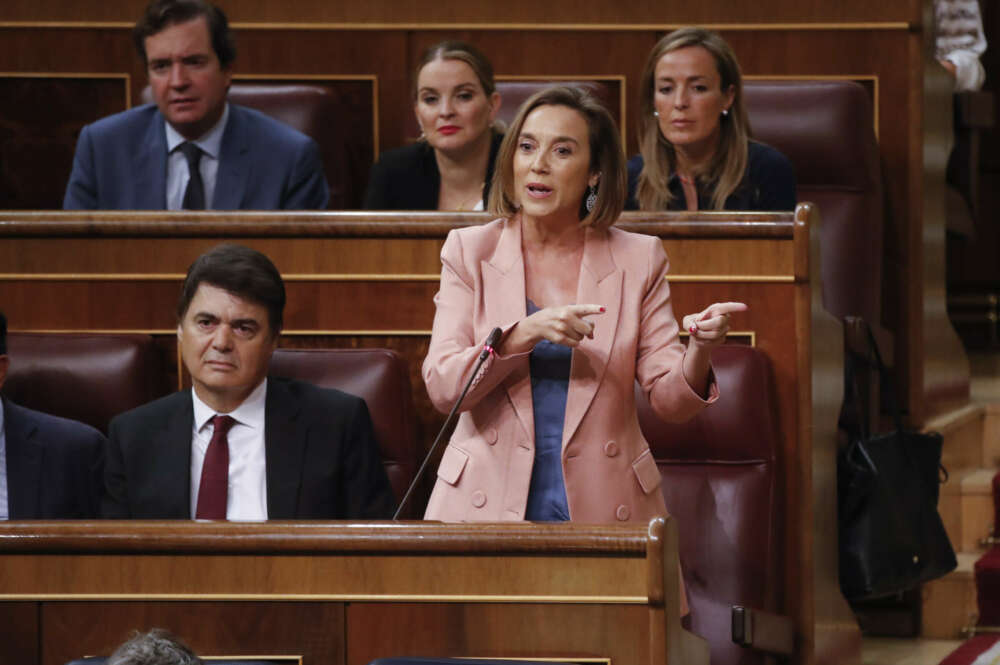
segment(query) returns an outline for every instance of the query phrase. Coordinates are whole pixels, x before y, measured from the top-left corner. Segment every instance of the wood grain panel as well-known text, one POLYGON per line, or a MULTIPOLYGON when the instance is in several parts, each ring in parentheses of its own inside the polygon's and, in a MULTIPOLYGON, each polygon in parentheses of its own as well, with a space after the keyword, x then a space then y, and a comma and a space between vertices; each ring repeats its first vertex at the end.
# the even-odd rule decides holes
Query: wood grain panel
POLYGON ((499 606, 467 605, 445 605, 425 606, 410 604, 373 605, 366 603, 351 603, 347 610, 347 630, 351 637, 347 657, 347 665, 365 665, 375 658, 402 655, 417 657, 489 657, 504 658, 537 657, 578 662, 575 658, 609 658, 611 663, 643 663, 649 660, 648 611, 645 607, 598 605, 581 608, 549 608, 526 604, 499 606))
MULTIPOLYGON (((100 264, 95 260, 107 251, 107 240, 39 238, 0 247, 0 281, 25 280, 42 281, 59 280, 77 283, 143 280, 172 282, 178 285, 192 260, 215 244, 216 240, 184 239, 123 239, 115 243, 116 252, 100 264)), ((242 244, 266 251, 289 283, 317 281, 366 282, 437 282, 440 274, 439 256, 443 238, 399 241, 390 239, 341 239, 257 240, 247 238, 242 244)), ((719 279, 780 282, 794 279, 792 257, 787 242, 768 239, 733 239, 725 241, 694 239, 667 239, 663 244, 671 262, 670 276, 678 281, 719 279)))
MULTIPOLYGON (((77 276, 72 281, 82 281, 120 274, 136 276, 144 275, 176 281, 183 276, 194 259, 221 241, 220 237, 208 238, 89 238, 77 236, 73 238, 46 237, 21 239, 16 245, 5 243, 0 247, 0 275, 24 274, 77 276), (114 245, 115 252, 108 252, 109 243, 114 245)), ((241 238, 240 243, 266 252, 288 281, 299 281, 313 275, 371 276, 372 281, 379 276, 422 276, 436 282, 440 274, 440 250, 443 240, 442 236, 401 241, 390 238, 333 238, 311 237, 277 239, 241 238)))
MULTIPOLYGON (((585 656, 588 662, 614 662, 652 665, 649 644, 678 644, 681 631, 675 606, 663 600, 676 597, 677 549, 675 525, 659 518, 648 525, 595 526, 564 524, 443 525, 432 523, 344 523, 46 522, 0 524, 0 598, 23 590, 36 601, 22 605, 40 617, 42 653, 18 663, 58 665, 84 653, 107 653, 133 630, 166 626, 205 655, 301 655, 303 664, 368 663, 368 654, 399 655, 396 648, 426 652, 485 655, 512 648, 512 634, 519 653, 532 656, 585 656), (328 591, 348 591, 344 598, 331 598, 328 591), (176 594, 168 599, 154 596, 165 590, 176 594), (88 589, 93 595, 72 597, 88 589)), ((708 662, 704 648, 700 657, 683 660, 698 665, 708 662)))
MULTIPOLYGON (((385 0, 362 3, 328 3, 321 0, 307 0, 287 5, 258 0, 219 0, 233 22, 339 22, 388 24, 451 23, 501 23, 515 21, 541 25, 565 23, 760 23, 765 16, 768 22, 919 21, 919 14, 913 1, 890 3, 873 3, 856 0, 832 3, 821 0, 772 0, 752 7, 728 0, 709 3, 665 3, 649 0, 612 4, 598 0, 589 0, 548 7, 540 17, 537 5, 525 0, 497 4, 485 0, 406 4, 385 0)), ((44 7, 26 0, 9 0, 0 14, 0 21, 120 21, 134 23, 138 11, 135 3, 128 0, 112 0, 88 11, 71 0, 49 0, 44 7)))
POLYGON ((348 600, 398 600, 519 598, 536 602, 584 602, 639 603, 646 592, 646 579, 628 572, 636 564, 626 559, 578 556, 564 560, 558 572, 547 568, 538 557, 525 556, 513 557, 483 555, 456 560, 454 556, 423 555, 418 558, 385 554, 379 556, 338 554, 334 556, 294 555, 258 556, 211 554, 194 557, 127 554, 13 555, 4 556, 4 571, 0 573, 0 598, 68 598, 251 599, 269 596, 284 600, 300 598, 348 600))
POLYGON ((0 602, 0 663, 39 663, 41 646, 40 637, 39 614, 36 603, 26 602, 0 602))
MULTIPOLYGON (((41 620, 46 640, 43 649, 42 665, 61 665, 83 655, 108 655, 135 630, 144 631, 154 628, 165 628, 180 638, 201 656, 301 656, 303 665, 315 665, 343 662, 345 650, 344 637, 344 608, 342 603, 290 603, 237 602, 222 603, 198 602, 104 602, 96 612, 94 604, 83 602, 50 602, 42 605, 41 620)), ((40 662, 35 660, 20 663, 40 662)))
MULTIPOLYGON (((180 282, 148 281, 138 279, 133 281, 44 281, 29 283, 18 281, 5 282, 4 288, 10 295, 5 297, 5 308, 9 319, 17 322, 17 330, 172 330, 176 325, 175 306, 180 290, 180 282)), ((288 301, 285 312, 285 326, 292 332, 342 331, 357 334, 405 332, 427 334, 433 319, 433 296, 437 289, 436 283, 426 281, 416 282, 331 282, 286 283, 288 301)))
POLYGON ((76 142, 83 126, 105 116, 128 108, 130 81, 128 75, 54 75, 45 73, 34 75, 0 73, 0 201, 0 209, 61 209, 65 186, 71 171, 76 142))

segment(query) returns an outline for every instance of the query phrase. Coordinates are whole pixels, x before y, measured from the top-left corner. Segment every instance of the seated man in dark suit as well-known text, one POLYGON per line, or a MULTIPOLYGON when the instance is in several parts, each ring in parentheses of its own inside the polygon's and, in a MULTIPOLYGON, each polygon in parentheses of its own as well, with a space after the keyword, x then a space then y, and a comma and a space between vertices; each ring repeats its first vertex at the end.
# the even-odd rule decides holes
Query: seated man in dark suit
POLYGON ((272 262, 260 252, 238 245, 221 245, 200 256, 189 269, 179 300, 177 336, 182 362, 191 376, 193 387, 155 401, 116 417, 111 423, 105 473, 104 517, 118 518, 191 518, 247 520, 315 518, 328 519, 390 518, 394 503, 388 480, 380 460, 367 407, 362 399, 336 390, 323 389, 302 382, 265 377, 282 328, 285 291, 282 278, 272 262))
POLYGON ((153 0, 132 32, 137 49, 144 62, 155 102, 104 118, 84 128, 78 141, 73 167, 64 198, 64 209, 219 209, 326 209, 330 197, 317 144, 305 135, 257 111, 226 103, 236 49, 224 12, 202 0, 153 0))
MULTIPOLYGON (((101 493, 101 475, 105 438, 100 432, 86 424, 28 409, 0 397, 0 519, 45 519, 90 518, 98 516, 101 493)), ((7 320, 0 312, 0 388, 5 381, 9 365, 6 340, 7 320)))

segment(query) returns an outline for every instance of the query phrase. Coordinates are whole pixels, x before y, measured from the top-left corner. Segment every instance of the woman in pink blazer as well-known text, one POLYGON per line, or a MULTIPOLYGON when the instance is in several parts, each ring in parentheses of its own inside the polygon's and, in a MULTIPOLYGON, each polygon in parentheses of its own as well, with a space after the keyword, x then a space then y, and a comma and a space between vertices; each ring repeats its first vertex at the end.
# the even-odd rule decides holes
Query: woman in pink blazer
POLYGON ((666 278, 668 264, 660 239, 610 228, 622 211, 627 192, 624 159, 615 124, 601 104, 577 89, 555 87, 532 96, 521 109, 499 151, 489 209, 501 218, 485 225, 451 231, 442 249, 442 275, 429 351, 422 374, 435 407, 447 413, 459 395, 490 331, 499 325, 504 335, 463 401, 462 412, 438 470, 438 478, 424 517, 449 521, 562 520, 597 523, 643 521, 666 512, 659 486, 661 477, 638 425, 633 388, 637 378, 656 412, 666 420, 685 420, 718 396, 710 369, 711 348, 726 338, 729 313, 746 309, 741 303, 718 303, 684 320, 691 333, 688 350, 680 343, 666 278))

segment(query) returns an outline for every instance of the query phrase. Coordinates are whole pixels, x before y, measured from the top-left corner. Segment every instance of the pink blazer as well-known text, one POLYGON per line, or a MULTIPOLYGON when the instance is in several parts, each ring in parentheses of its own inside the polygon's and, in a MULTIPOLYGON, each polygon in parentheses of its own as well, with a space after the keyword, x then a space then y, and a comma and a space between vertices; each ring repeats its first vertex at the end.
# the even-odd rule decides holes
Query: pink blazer
MULTIPOLYGON (((643 521, 667 513, 659 487, 661 478, 639 426, 634 401, 634 383, 637 378, 656 412, 666 420, 685 420, 718 396, 714 381, 708 400, 704 400, 686 383, 681 366, 685 346, 680 343, 666 276, 669 263, 658 238, 611 229, 607 231, 587 230, 576 302, 603 305, 607 312, 591 319, 595 324, 594 339, 585 339, 573 352, 562 439, 563 470, 571 520, 579 522, 604 523, 643 521)), ((534 458, 534 427, 528 353, 488 359, 465 399, 457 426, 443 455, 425 518, 449 521, 523 520, 534 458)), ((506 333, 526 315, 525 281, 519 217, 451 231, 442 250, 442 273, 430 346, 421 371, 430 397, 437 409, 448 412, 461 390, 490 331, 498 325, 506 333)))

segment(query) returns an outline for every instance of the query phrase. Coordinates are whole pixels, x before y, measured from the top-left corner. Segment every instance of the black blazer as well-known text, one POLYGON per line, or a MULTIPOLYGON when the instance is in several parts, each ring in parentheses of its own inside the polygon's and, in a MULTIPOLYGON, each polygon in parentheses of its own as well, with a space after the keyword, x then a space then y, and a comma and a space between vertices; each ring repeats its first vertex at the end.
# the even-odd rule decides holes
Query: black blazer
MULTIPOLYGON (((379 519, 391 517, 395 503, 379 454, 367 407, 361 398, 331 389, 324 389, 302 382, 269 377, 265 408, 265 443, 268 519, 379 519)), ((107 518, 190 519, 190 466, 194 415, 190 389, 167 396, 116 417, 110 425, 102 515, 107 518)))
MULTIPOLYGON (((727 199, 724 206, 724 210, 767 211, 793 211, 796 204, 796 178, 793 165, 785 155, 769 145, 751 140, 748 144, 748 161, 744 177, 740 185, 727 199)), ((639 177, 644 163, 641 155, 636 155, 628 161, 628 195, 625 210, 638 210, 637 191, 639 177)), ((679 178, 674 173, 669 180, 669 188, 674 197, 669 210, 686 210, 686 202, 679 178)), ((699 187, 698 198, 698 210, 712 211, 711 192, 699 187)))
POLYGON ((6 445, 8 497, 8 511, 11 519, 40 519, 95 518, 99 513, 105 436, 91 426, 75 421, 46 414, 23 407, 4 399, 4 430, 6 445))
MULTIPOLYGON (((381 155, 379 161, 372 166, 364 205, 365 210, 437 210, 440 185, 440 174, 438 170, 433 148, 423 141, 389 151, 381 155)), ((496 157, 503 139, 503 134, 494 132, 483 190, 483 204, 487 206, 496 157)))

